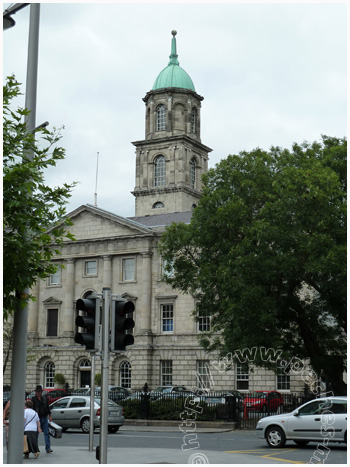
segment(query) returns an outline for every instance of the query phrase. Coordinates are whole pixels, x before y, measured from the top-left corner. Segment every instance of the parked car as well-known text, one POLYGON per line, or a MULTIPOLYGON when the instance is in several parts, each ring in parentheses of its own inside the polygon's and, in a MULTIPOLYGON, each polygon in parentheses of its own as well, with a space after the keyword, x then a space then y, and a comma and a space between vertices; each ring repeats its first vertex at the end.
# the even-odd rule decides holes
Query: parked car
MULTIPOLYGON (((64 397, 50 405, 52 420, 63 428, 64 432, 69 428, 80 428, 85 433, 89 433, 90 427, 90 396, 73 396, 64 397)), ((111 434, 117 432, 124 423, 124 412, 123 407, 108 399, 108 430, 111 434)), ((94 427, 100 427, 101 399, 95 396, 94 403, 94 427)))
POLYGON ((142 397, 146 395, 149 395, 149 393, 146 393, 142 391, 135 391, 128 396, 126 400, 141 400, 142 397))
MULTIPOLYGON (((67 395, 67 391, 65 389, 51 388, 43 388, 43 395, 47 398, 49 405, 56 401, 57 400, 67 395)), ((31 399, 36 395, 36 391, 34 390, 28 395, 27 399, 31 399)))
POLYGON ((316 399, 306 403, 290 413, 265 417, 258 421, 256 431, 258 438, 266 439, 267 444, 272 448, 282 448, 288 440, 293 440, 297 445, 302 446, 307 444, 311 441, 328 443, 329 441, 342 443, 346 443, 347 429, 347 396, 340 397, 331 397, 316 399))
POLYGON ((82 388, 74 389, 70 391, 70 394, 73 395, 90 395, 90 391, 91 392, 89 387, 84 387, 82 388))
POLYGON ((283 406, 283 398, 282 394, 276 391, 255 391, 244 398, 243 402, 243 406, 250 410, 255 410, 261 412, 272 412, 277 411, 279 407, 283 406))
MULTIPOLYGON (((110 385, 109 387, 108 385, 108 398, 113 401, 118 403, 125 399, 129 397, 131 393, 130 392, 129 390, 123 387, 110 385)), ((97 387, 95 390, 95 396, 100 396, 101 394, 101 387, 97 387)))
POLYGON ((159 386, 154 390, 150 392, 150 398, 151 400, 155 400, 159 398, 161 396, 165 394, 173 393, 188 392, 187 388, 184 386, 159 386))

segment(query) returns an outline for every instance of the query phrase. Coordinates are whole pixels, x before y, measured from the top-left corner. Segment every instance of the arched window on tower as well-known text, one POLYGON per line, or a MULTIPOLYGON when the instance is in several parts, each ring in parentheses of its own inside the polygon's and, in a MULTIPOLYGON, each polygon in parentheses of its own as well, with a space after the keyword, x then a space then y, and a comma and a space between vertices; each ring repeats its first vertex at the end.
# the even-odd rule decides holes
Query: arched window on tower
POLYGON ((159 156, 155 159, 154 170, 154 186, 164 186, 166 183, 166 162, 165 158, 162 154, 161 156, 159 156))
POLYGON ((166 113, 165 106, 162 104, 157 107, 157 131, 165 130, 166 128, 166 113))
POLYGON ((152 207, 153 209, 157 209, 164 208, 164 204, 163 203, 159 201, 159 202, 154 203, 152 207))
POLYGON ((192 158, 190 162, 190 185, 194 190, 196 183, 196 159, 194 158, 192 158))
POLYGON ((192 108, 191 115, 191 133, 196 133, 197 127, 197 112, 196 108, 192 108))

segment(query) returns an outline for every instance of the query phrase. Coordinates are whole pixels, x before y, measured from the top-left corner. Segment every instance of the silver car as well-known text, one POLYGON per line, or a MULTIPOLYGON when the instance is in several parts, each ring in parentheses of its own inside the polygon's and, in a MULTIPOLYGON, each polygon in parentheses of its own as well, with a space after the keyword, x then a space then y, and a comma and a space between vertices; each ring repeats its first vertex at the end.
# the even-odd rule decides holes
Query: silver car
POLYGON ((267 444, 272 448, 282 448, 285 444, 287 440, 293 440, 298 446, 303 446, 312 441, 318 442, 323 441, 326 446, 330 442, 346 443, 347 429, 347 396, 335 397, 319 398, 306 403, 290 413, 270 416, 260 419, 257 424, 256 429, 258 438, 266 439, 267 444))
MULTIPOLYGON (((63 428, 63 432, 70 428, 81 428, 84 433, 89 433, 90 427, 90 396, 73 396, 63 397, 50 405, 52 420, 63 428)), ((118 431, 120 426, 124 425, 124 412, 123 407, 108 399, 108 430, 110 433, 114 433, 118 431)), ((100 411, 101 399, 96 397, 94 398, 94 427, 100 427, 100 411)))

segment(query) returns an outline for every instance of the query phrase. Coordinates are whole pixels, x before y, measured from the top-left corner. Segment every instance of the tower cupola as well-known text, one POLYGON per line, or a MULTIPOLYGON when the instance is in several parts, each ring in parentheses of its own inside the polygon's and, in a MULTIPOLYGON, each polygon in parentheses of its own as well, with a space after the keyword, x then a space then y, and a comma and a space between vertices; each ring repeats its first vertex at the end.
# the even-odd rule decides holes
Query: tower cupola
POLYGON ((196 206, 201 195, 201 177, 208 169, 208 153, 212 150, 201 142, 200 130, 201 126, 201 104, 203 97, 197 94, 191 78, 179 65, 176 47, 176 31, 172 31, 172 38, 170 59, 167 67, 160 72, 152 88, 143 99, 145 106, 145 139, 133 142, 136 149, 136 176, 134 193, 136 216, 140 216, 190 211, 196 206))
POLYGON ((188 89, 195 92, 195 88, 191 78, 185 70, 179 66, 176 43, 176 37, 177 31, 173 30, 172 32, 173 38, 172 37, 171 52, 170 59, 167 67, 162 70, 159 74, 154 83, 152 90, 155 90, 167 88, 177 88, 188 89))

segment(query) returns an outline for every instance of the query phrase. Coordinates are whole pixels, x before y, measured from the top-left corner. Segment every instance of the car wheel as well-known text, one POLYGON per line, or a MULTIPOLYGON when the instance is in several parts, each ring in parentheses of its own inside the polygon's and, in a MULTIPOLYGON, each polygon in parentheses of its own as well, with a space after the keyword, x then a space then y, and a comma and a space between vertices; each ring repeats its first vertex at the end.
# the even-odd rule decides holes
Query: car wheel
POLYGON ((310 441, 304 440, 292 440, 299 446, 306 446, 309 442, 310 441))
POLYGON ((88 418, 84 418, 81 422, 81 428, 83 433, 89 433, 90 429, 90 419, 88 418))
POLYGON ((266 433, 266 440, 268 444, 271 448, 280 448, 284 447, 286 440, 286 438, 283 430, 279 427, 275 426, 268 429, 266 433))
POLYGON ((119 426, 108 426, 108 432, 110 433, 114 433, 118 431, 119 430, 119 426))

